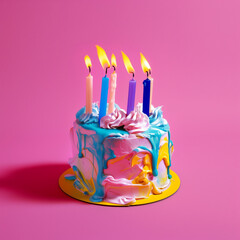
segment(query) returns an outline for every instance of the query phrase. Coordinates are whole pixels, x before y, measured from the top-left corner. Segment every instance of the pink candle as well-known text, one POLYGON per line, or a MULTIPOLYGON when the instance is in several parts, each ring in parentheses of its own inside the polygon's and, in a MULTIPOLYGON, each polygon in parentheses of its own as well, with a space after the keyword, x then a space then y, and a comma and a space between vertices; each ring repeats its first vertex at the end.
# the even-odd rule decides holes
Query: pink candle
POLYGON ((116 83, 117 78, 116 67, 116 59, 114 54, 112 54, 111 60, 111 64, 114 69, 114 72, 111 74, 110 79, 110 90, 109 99, 108 114, 111 114, 114 110, 115 99, 116 83))
POLYGON ((91 74, 91 61, 89 57, 90 56, 85 56, 85 61, 86 65, 89 70, 89 74, 86 78, 86 113, 90 113, 90 114, 92 113, 92 109, 93 93, 93 76, 91 74))

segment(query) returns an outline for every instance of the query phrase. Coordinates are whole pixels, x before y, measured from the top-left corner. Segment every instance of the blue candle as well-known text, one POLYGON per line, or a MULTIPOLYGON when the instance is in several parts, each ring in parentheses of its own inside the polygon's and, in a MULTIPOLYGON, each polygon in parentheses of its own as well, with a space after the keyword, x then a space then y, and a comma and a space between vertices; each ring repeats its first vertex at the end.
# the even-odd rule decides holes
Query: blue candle
POLYGON ((128 100, 127 110, 127 114, 128 114, 132 111, 134 110, 135 103, 135 99, 136 85, 136 81, 133 79, 132 78, 129 82, 128 100))
POLYGON ((143 92, 143 113, 145 113, 148 117, 149 115, 150 103, 150 99, 151 83, 151 79, 150 81, 147 77, 147 79, 143 81, 143 89, 144 87, 143 92))
POLYGON ((108 90, 109 86, 109 79, 107 76, 107 70, 110 66, 110 63, 107 57, 106 53, 103 48, 99 47, 101 46, 96 45, 98 56, 101 64, 103 68, 106 72, 105 76, 102 78, 101 95, 100 100, 99 117, 99 124, 101 119, 101 118, 105 116, 107 111, 108 90))
POLYGON ((101 94, 100 102, 99 117, 99 124, 101 119, 101 118, 106 115, 107 109, 108 90, 109 88, 109 79, 106 74, 102 79, 101 94))

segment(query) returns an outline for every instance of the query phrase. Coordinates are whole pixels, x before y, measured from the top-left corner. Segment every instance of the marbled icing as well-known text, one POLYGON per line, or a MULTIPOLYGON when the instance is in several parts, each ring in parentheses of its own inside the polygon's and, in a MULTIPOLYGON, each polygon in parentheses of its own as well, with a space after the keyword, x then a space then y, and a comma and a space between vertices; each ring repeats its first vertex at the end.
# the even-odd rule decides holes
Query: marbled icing
MULTIPOLYGON (((140 198, 147 197, 151 194, 160 194, 163 190, 169 186, 171 177, 169 173, 169 169, 171 165, 171 153, 172 143, 170 139, 170 131, 168 123, 163 121, 161 108, 154 108, 150 118, 144 116, 139 107, 130 114, 127 122, 120 126, 128 126, 126 130, 120 129, 111 129, 118 126, 121 121, 122 117, 120 108, 116 108, 112 116, 106 116, 111 123, 104 126, 110 126, 110 128, 101 128, 98 123, 98 116, 96 122, 91 120, 95 116, 91 116, 87 121, 83 121, 85 118, 85 110, 80 110, 77 115, 77 119, 74 125, 74 131, 77 137, 78 145, 78 155, 73 157, 69 162, 75 173, 76 179, 70 178, 74 181, 74 185, 79 191, 90 195, 90 200, 94 202, 105 201, 120 204, 128 204, 135 201, 140 198), (131 127, 131 121, 134 122, 136 129, 141 129, 138 131, 132 131, 131 127), (165 159, 163 162, 159 157, 165 159)), ((95 115, 97 116, 98 107, 95 115)), ((127 120, 126 116, 123 122, 127 120)))

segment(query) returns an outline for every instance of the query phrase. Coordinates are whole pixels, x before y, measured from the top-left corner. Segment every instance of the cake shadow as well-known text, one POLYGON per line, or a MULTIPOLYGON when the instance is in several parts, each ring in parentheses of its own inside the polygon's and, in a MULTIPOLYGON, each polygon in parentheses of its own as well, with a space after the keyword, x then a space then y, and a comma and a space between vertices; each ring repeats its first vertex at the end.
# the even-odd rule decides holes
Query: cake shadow
POLYGON ((54 203, 59 202, 71 202, 76 201, 65 194, 61 190, 58 184, 59 176, 70 167, 66 164, 52 164, 28 165, 12 169, 7 172, 2 176, 0 176, 0 190, 13 195, 10 200, 17 201, 24 200, 46 202, 50 202, 54 203))

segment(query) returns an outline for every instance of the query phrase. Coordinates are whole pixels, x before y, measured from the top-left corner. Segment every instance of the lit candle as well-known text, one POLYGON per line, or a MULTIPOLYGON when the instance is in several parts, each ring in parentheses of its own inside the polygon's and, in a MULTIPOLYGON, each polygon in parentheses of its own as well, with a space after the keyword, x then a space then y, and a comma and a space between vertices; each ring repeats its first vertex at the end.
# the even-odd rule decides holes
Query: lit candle
POLYGON ((90 113, 91 115, 92 111, 92 107, 93 91, 93 76, 91 74, 91 66, 92 66, 90 58, 87 54, 84 59, 85 59, 85 61, 86 65, 89 70, 89 74, 86 78, 86 113, 90 113))
POLYGON ((144 57, 142 53, 140 53, 141 59, 141 65, 144 72, 147 73, 147 79, 143 81, 143 113, 144 113, 148 116, 151 111, 152 97, 153 84, 153 80, 150 76, 151 72, 151 68, 145 57, 144 57))
POLYGON ((115 99, 116 83, 117 78, 116 67, 117 66, 116 62, 116 58, 114 54, 112 54, 111 59, 111 64, 114 70, 115 71, 111 74, 110 81, 109 102, 108 110, 108 114, 112 113, 114 110, 115 99))
POLYGON ((144 113, 148 116, 149 116, 150 102, 150 94, 151 86, 151 82, 147 77, 147 79, 143 81, 143 87, 144 85, 143 92, 143 113, 144 113))
POLYGON ((151 81, 150 92, 150 105, 149 108, 150 106, 149 111, 151 113, 152 100, 153 88, 153 78, 150 76, 148 76, 149 80, 151 81))
POLYGON ((124 63, 124 64, 129 74, 130 73, 131 73, 133 77, 129 82, 128 98, 127 113, 128 114, 132 111, 134 110, 135 102, 136 83, 136 81, 134 79, 134 72, 135 72, 133 67, 129 59, 125 53, 123 52, 122 51, 122 55, 124 63))
POLYGON ((107 70, 110 66, 110 63, 104 50, 104 49, 99 46, 96 46, 99 59, 102 66, 105 71, 105 75, 102 79, 101 94, 100 102, 99 115, 99 123, 101 119, 101 118, 106 115, 107 109, 108 90, 109 86, 109 79, 107 76, 107 70))

